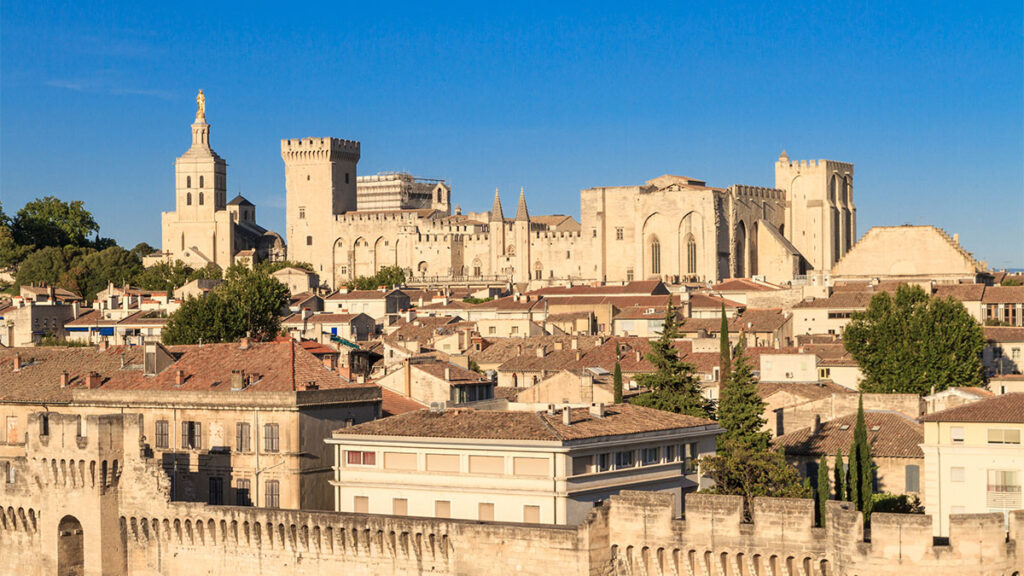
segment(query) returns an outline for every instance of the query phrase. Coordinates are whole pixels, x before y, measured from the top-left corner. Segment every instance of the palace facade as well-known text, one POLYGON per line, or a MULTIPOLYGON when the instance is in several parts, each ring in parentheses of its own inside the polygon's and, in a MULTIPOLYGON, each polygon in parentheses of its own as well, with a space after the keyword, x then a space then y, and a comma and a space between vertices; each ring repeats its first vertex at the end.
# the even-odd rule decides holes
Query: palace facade
MULTIPOLYGON (((589 188, 580 192, 580 221, 564 215, 531 216, 522 189, 512 218, 506 218, 496 190, 491 211, 464 214, 457 207, 452 214, 451 189, 444 181, 418 179, 404 173, 359 177, 356 168, 362 152, 359 142, 334 138, 282 139, 281 154, 285 164, 287 258, 312 264, 321 281, 333 287, 388 266, 401 266, 412 279, 452 282, 496 280, 536 285, 572 282, 622 282, 645 279, 712 282, 731 277, 762 276, 770 282, 785 282, 813 270, 827 272, 852 246, 856 237, 856 210, 853 200, 853 164, 825 160, 791 161, 784 151, 775 163, 775 187, 733 185, 722 189, 693 178, 665 175, 638 185, 589 188)), ((255 225, 255 207, 240 197, 225 206, 226 164, 209 146, 209 128, 202 109, 192 127, 193 147, 176 162, 176 212, 164 213, 162 259, 197 264, 213 261, 224 267, 241 258, 283 258, 284 252, 280 237, 255 225)))

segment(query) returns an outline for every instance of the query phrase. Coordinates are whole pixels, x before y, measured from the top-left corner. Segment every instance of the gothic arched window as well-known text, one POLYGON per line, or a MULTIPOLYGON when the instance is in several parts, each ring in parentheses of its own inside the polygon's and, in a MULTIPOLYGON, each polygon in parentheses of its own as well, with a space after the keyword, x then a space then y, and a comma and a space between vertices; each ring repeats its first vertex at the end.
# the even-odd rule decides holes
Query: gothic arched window
POLYGON ((661 258, 660 249, 660 241, 656 238, 652 241, 651 248, 651 274, 660 274, 660 262, 661 258))
POLYGON ((201 191, 198 196, 198 203, 200 206, 204 205, 204 195, 201 191))
POLYGON ((688 238, 686 247, 687 251, 687 274, 697 274, 697 246, 694 238, 692 235, 688 238))
POLYGON ((191 176, 187 176, 186 179, 186 188, 191 188, 191 176))
POLYGON ((186 198, 186 204, 189 206, 193 205, 192 204, 192 197, 191 193, 187 193, 186 198))
POLYGON ((204 176, 200 175, 199 178, 199 188, 204 188, 204 176))

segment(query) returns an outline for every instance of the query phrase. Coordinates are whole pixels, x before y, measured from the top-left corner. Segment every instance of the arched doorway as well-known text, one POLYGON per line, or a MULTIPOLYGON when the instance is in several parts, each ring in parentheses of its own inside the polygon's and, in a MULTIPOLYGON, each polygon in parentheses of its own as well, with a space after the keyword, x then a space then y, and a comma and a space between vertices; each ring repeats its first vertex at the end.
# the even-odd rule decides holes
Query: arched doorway
POLYGON ((58 576, 84 576, 84 541, 82 525, 75 517, 69 515, 62 518, 58 526, 58 576))

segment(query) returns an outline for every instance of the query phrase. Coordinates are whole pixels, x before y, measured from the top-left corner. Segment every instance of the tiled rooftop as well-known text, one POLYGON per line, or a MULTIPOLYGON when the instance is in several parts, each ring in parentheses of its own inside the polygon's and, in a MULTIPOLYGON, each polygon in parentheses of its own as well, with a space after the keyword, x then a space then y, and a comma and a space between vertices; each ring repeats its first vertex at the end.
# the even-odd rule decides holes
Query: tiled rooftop
MULTIPOLYGON (((898 413, 877 411, 865 411, 865 420, 872 456, 876 458, 923 458, 923 453, 919 445, 923 442, 923 429, 920 424, 898 413)), ((831 458, 840 450, 845 454, 849 452, 856 423, 856 414, 851 414, 821 424, 816 432, 811 428, 804 428, 779 437, 775 441, 776 445, 784 447, 787 455, 802 455, 818 457, 825 455, 831 458)))
POLYGON ((922 422, 980 422, 1003 423, 1024 423, 1024 393, 1011 393, 936 412, 922 417, 922 422))

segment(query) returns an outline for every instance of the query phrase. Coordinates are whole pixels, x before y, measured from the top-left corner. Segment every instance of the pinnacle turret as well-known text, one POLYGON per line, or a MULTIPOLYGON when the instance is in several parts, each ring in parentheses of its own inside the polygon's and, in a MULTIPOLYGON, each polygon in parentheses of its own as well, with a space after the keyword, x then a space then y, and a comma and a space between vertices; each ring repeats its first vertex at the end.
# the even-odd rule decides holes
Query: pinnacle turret
POLYGON ((500 222, 504 220, 500 199, 498 187, 495 192, 494 200, 490 216, 490 221, 496 221, 500 222))
POLYGON ((524 188, 521 187, 515 219, 517 221, 529 221, 530 217, 528 211, 525 198, 525 193, 524 188))

